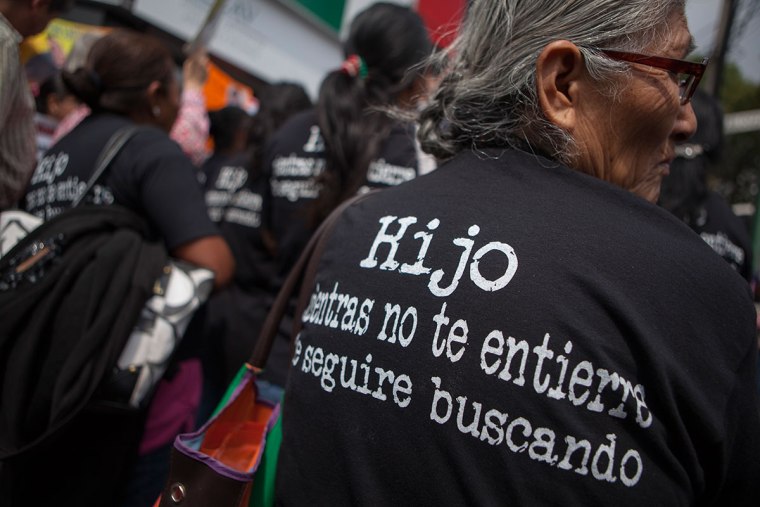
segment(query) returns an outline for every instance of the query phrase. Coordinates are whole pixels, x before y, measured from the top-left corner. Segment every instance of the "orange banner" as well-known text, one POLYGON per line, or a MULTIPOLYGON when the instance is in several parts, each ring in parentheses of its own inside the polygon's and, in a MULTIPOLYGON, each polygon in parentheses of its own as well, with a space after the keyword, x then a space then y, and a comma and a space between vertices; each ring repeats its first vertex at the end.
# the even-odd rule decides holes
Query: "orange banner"
POLYGON ((208 78, 204 87, 208 110, 213 110, 220 109, 226 106, 237 106, 245 110, 250 114, 254 114, 258 109, 258 101, 254 96, 253 90, 244 84, 237 81, 223 71, 217 66, 210 62, 208 66, 208 78))

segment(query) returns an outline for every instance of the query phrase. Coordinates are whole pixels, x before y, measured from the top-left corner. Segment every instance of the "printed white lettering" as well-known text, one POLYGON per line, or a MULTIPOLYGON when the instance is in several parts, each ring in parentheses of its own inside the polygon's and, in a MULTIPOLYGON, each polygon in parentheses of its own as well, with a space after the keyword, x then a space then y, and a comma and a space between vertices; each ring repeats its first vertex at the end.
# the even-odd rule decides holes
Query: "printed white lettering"
MULTIPOLYGON (((396 258, 400 244, 404 239, 408 228, 418 222, 417 217, 410 216, 401 218, 391 215, 379 218, 380 228, 374 239, 367 256, 359 262, 360 267, 370 269, 378 267, 378 248, 383 244, 388 244, 389 250, 386 258, 378 268, 387 271, 395 271, 416 276, 430 274, 427 286, 430 292, 437 297, 447 297, 455 292, 469 263, 469 277, 475 286, 486 292, 498 291, 506 287, 516 274, 518 263, 517 255, 511 246, 503 242, 493 241, 481 246, 470 259, 475 243, 473 239, 482 231, 478 225, 473 225, 468 228, 468 237, 459 237, 452 240, 453 245, 462 248, 450 282, 446 286, 442 283, 446 273, 442 267, 434 271, 424 264, 434 237, 432 232, 438 229, 441 223, 439 219, 435 218, 427 222, 426 227, 427 231, 418 231, 413 234, 413 239, 422 240, 414 263, 401 263, 396 258), (483 265, 487 255, 492 252, 500 253, 504 256, 488 256, 490 265, 496 262, 499 270, 503 269, 503 274, 492 280, 483 275, 483 265), (389 227, 398 221, 398 228, 395 233, 389 233, 389 227)), ((486 272, 493 272, 494 267, 490 266, 486 272)))

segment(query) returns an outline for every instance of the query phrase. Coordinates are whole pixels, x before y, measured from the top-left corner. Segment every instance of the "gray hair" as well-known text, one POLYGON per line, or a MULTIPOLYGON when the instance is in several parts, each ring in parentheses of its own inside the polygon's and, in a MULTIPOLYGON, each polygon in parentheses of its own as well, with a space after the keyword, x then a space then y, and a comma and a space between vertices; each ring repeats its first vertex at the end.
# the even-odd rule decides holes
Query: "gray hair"
POLYGON ((445 159, 464 149, 479 149, 491 146, 538 147, 555 160, 568 164, 577 148, 570 135, 545 119, 537 99, 535 67, 538 56, 546 45, 555 40, 568 40, 580 47, 588 73, 612 95, 616 93, 616 77, 628 70, 628 65, 605 58, 592 48, 616 49, 641 52, 667 33, 667 19, 674 11, 683 13, 685 0, 473 0, 458 36, 448 50, 434 57, 433 66, 447 60, 444 76, 435 95, 419 117, 420 125, 419 136, 423 149, 440 159, 445 159))

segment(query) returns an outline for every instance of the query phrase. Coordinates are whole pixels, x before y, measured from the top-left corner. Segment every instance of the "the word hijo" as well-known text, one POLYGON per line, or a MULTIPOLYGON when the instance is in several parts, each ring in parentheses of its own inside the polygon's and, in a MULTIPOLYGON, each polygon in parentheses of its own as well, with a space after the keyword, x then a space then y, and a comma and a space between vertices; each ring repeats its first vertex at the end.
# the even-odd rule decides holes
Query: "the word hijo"
POLYGON ((514 249, 508 244, 496 241, 485 244, 473 253, 475 243, 474 239, 480 232, 480 227, 476 225, 469 226, 468 237, 459 237, 452 240, 452 244, 462 249, 451 282, 446 287, 440 286, 445 274, 442 268, 434 271, 425 264, 425 259, 434 235, 431 231, 437 230, 441 222, 437 218, 428 222, 425 230, 417 231, 412 237, 421 242, 414 264, 398 262, 395 258, 400 244, 410 225, 417 223, 418 219, 413 216, 400 218, 390 215, 379 218, 381 226, 370 249, 368 256, 360 262, 360 267, 370 269, 378 267, 377 251, 382 244, 388 245, 388 254, 385 260, 379 265, 379 269, 419 276, 430 274, 428 288, 433 295, 440 297, 446 297, 452 294, 457 288, 469 262, 469 278, 480 289, 490 292, 502 289, 511 281, 517 270, 518 262, 514 249), (506 266, 503 274, 494 280, 487 279, 481 272, 480 266, 481 259, 490 252, 499 252, 506 257, 506 266), (398 228, 395 234, 388 232, 389 227, 397 220, 398 228))

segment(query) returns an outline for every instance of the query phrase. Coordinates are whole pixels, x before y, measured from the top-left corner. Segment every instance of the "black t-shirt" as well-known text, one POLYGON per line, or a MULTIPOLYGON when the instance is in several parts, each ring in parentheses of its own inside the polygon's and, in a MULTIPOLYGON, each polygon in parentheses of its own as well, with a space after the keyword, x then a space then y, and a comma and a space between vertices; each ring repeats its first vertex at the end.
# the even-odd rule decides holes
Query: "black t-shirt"
MULTIPOLYGON (((192 164, 182 152, 179 146, 158 128, 145 126, 140 129, 118 154, 99 182, 84 200, 94 204, 119 204, 129 208, 145 218, 164 240, 169 250, 201 237, 220 234, 218 230, 208 218, 192 164)), ((101 151, 113 134, 120 128, 131 123, 125 117, 109 114, 95 114, 86 118, 73 130, 52 147, 38 163, 23 201, 23 208, 46 221, 68 207, 85 187, 101 151)))
MULTIPOLYGON (((277 244, 277 271, 280 276, 285 276, 301 253, 313 231, 309 224, 310 205, 318 197, 319 189, 315 179, 325 170, 324 142, 320 134, 316 112, 312 109, 294 116, 274 135, 268 144, 264 165, 270 184, 265 200, 264 220, 267 228, 272 232, 277 244)), ((395 124, 381 146, 379 156, 370 163, 362 190, 394 186, 414 178, 418 175, 417 155, 414 142, 414 131, 411 125, 395 124)))
POLYGON ((236 261, 235 282, 245 290, 266 290, 271 282, 274 271, 273 261, 263 242, 261 232, 263 196, 268 183, 265 177, 252 178, 247 167, 248 162, 245 156, 227 156, 214 154, 204 163, 202 170, 205 177, 205 198, 209 216, 220 228, 232 251, 236 261))
POLYGON ((722 197, 711 190, 699 208, 699 214, 691 226, 713 249, 717 253, 728 262, 730 266, 742 275, 746 280, 750 281, 752 277, 752 249, 748 231, 743 223, 734 213, 722 197))
POLYGON ((754 378, 757 357, 754 311, 746 283, 688 228, 664 210, 610 184, 523 152, 490 150, 485 153, 463 153, 433 173, 379 193, 345 211, 320 262, 320 270, 296 345, 284 402, 283 439, 278 465, 277 494, 282 505, 693 505, 760 505, 760 427, 754 378))

